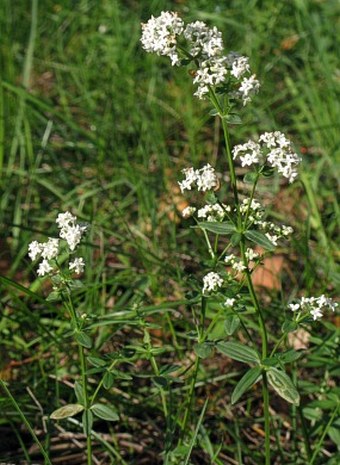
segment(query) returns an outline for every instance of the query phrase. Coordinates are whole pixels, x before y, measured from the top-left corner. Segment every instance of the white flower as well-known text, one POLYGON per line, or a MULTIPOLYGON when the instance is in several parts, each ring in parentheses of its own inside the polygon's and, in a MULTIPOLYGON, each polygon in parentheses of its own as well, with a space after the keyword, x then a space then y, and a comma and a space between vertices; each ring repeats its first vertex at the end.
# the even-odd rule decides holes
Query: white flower
POLYGON ((236 258, 234 254, 229 254, 231 255, 226 255, 224 259, 224 260, 226 264, 230 264, 234 263, 235 259, 236 258))
POLYGON ((294 312, 300 309, 300 304, 294 304, 292 303, 287 306, 292 310, 290 311, 293 311, 294 312))
POLYGON ((224 304, 225 306, 229 307, 233 307, 236 301, 236 299, 234 298, 227 298, 224 304))
POLYGON ((209 163, 202 168, 198 170, 194 170, 193 167, 185 169, 182 171, 185 175, 185 179, 179 182, 180 189, 182 193, 186 190, 191 190, 193 185, 195 185, 199 191, 204 191, 211 190, 219 186, 219 184, 216 173, 213 167, 209 163))
POLYGON ((251 165, 259 163, 261 154, 261 146, 250 139, 249 141, 244 144, 236 145, 232 151, 233 155, 233 159, 236 159, 240 154, 240 158, 242 167, 247 166, 251 166, 251 165))
POLYGON ((251 101, 253 96, 258 93, 260 87, 260 83, 259 82, 256 78, 255 74, 247 78, 248 77, 243 78, 243 79, 240 86, 238 90, 238 94, 239 94, 243 101, 243 106, 244 106, 251 101))
POLYGON ((79 258, 75 258, 73 261, 69 262, 69 270, 73 271, 78 274, 82 273, 84 271, 85 265, 84 259, 81 257, 79 258))
POLYGON ((152 16, 146 24, 142 24, 142 33, 141 42, 144 49, 148 52, 155 53, 158 55, 170 56, 169 57, 173 66, 179 64, 179 58, 177 50, 177 37, 183 32, 184 24, 183 20, 179 18, 176 12, 163 11, 157 18, 152 16))
POLYGON ((222 221, 223 220, 226 214, 226 212, 230 207, 218 204, 213 205, 208 204, 198 210, 197 214, 198 218, 202 218, 208 220, 206 221, 211 222, 222 221))
POLYGON ((198 190, 201 191, 206 191, 211 190, 217 187, 218 187, 219 183, 214 168, 209 164, 208 164, 198 171, 197 182, 196 180, 198 190))
POLYGON ((292 227, 284 225, 282 225, 282 234, 283 236, 287 236, 293 233, 294 231, 292 227))
POLYGON ((193 185, 196 183, 197 179, 197 172, 191 167, 189 168, 184 169, 181 171, 185 174, 185 178, 183 181, 179 182, 178 183, 180 187, 180 189, 182 193, 186 190, 191 190, 193 185))
POLYGON ((219 54, 223 51, 223 41, 221 32, 215 27, 209 28, 204 22, 200 21, 196 21, 188 24, 184 30, 184 36, 186 40, 190 43, 189 53, 194 57, 199 56, 211 57, 215 56, 219 54))
POLYGON ((190 206, 186 206, 182 211, 182 217, 184 218, 188 218, 192 216, 195 213, 196 209, 197 208, 190 206))
POLYGON ((240 272, 244 272, 242 271, 246 270, 246 266, 241 262, 238 262, 236 260, 232 265, 232 267, 235 271, 240 272))
POLYGON ((39 276, 43 276, 46 274, 50 273, 53 269, 52 267, 46 259, 44 259, 39 265, 37 272, 37 273, 39 276))
POLYGON ((326 297, 325 295, 322 295, 318 297, 302 297, 297 303, 288 305, 292 311, 300 310, 308 313, 312 316, 314 321, 320 319, 323 315, 323 311, 330 310, 334 312, 339 303, 334 302, 331 298, 326 297))
POLYGON ((242 56, 235 58, 232 63, 232 65, 231 74, 238 79, 244 75, 245 73, 250 72, 249 60, 248 57, 242 56))
POLYGON ((322 318, 323 314, 321 310, 321 308, 317 307, 313 307, 315 308, 311 308, 310 313, 313 318, 314 321, 318 319, 322 318))
POLYGON ((247 248, 246 252, 245 253, 246 258, 249 260, 253 260, 259 257, 259 253, 255 252, 252 248, 247 248))
MULTIPOLYGON (((197 92, 202 96, 199 98, 203 98, 209 91, 209 86, 215 87, 222 83, 226 80, 228 73, 225 57, 213 57, 206 60, 201 61, 193 79, 193 84, 198 84, 198 88, 197 92)), ((198 96, 197 94, 194 95, 198 96)))
POLYGON ((37 257, 40 257, 43 248, 41 247, 44 245, 36 241, 32 241, 29 245, 28 248, 29 252, 28 254, 30 258, 32 261, 36 260, 37 257))
POLYGON ((62 239, 65 239, 71 251, 74 251, 76 247, 80 242, 83 235, 87 228, 87 226, 82 226, 78 224, 74 224, 76 225, 71 225, 66 228, 61 229, 60 234, 59 234, 62 239))
POLYGON ((56 222, 60 229, 59 236, 67 242, 69 247, 71 251, 74 251, 76 247, 80 242, 83 235, 87 229, 87 225, 81 225, 76 223, 77 218, 70 213, 66 212, 58 215, 56 222))
POLYGON ((259 141, 266 150, 265 156, 267 163, 278 170, 278 172, 288 179, 290 183, 294 181, 298 174, 296 167, 298 166, 301 161, 300 157, 295 153, 291 143, 284 134, 279 131, 276 131, 271 133, 266 132, 260 136, 259 141))
POLYGON ((207 292, 214 292, 223 285, 223 280, 219 274, 214 272, 210 272, 205 276, 203 278, 203 288, 202 290, 204 295, 207 292))
POLYGON ((266 233, 265 235, 274 246, 277 246, 278 244, 279 237, 276 235, 271 235, 270 233, 266 233))
POLYGON ((57 226, 60 228, 68 227, 70 224, 74 224, 76 222, 77 218, 67 211, 68 212, 63 213, 59 213, 57 217, 56 222, 57 226))
POLYGON ((42 248, 41 256, 46 259, 50 260, 57 257, 59 252, 59 239, 55 238, 49 238, 49 240, 45 243, 41 244, 42 248))

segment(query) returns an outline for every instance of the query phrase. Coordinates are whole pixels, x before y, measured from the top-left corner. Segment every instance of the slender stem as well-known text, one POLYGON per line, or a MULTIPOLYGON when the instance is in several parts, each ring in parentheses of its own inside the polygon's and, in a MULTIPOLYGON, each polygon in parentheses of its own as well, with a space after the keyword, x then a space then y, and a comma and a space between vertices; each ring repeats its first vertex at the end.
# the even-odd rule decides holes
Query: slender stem
MULTIPOLYGON (((193 377, 192 377, 188 399, 182 423, 182 438, 184 434, 187 426, 187 425, 194 397, 195 389, 200 363, 200 359, 197 355, 195 360, 193 377)), ((200 323, 198 338, 198 342, 200 343, 204 342, 205 338, 205 321, 206 307, 207 301, 206 297, 202 296, 201 304, 200 323)))
POLYGON ((0 380, 0 384, 8 397, 12 403, 14 407, 18 413, 23 422, 32 436, 39 449, 45 460, 45 461, 48 465, 52 465, 52 464, 44 448, 35 433, 29 422, 17 403, 16 401, 7 387, 5 383, 1 378, 0 380))
MULTIPOLYGON (((240 243, 240 249, 243 263, 245 267, 245 273, 247 285, 253 305, 258 317, 262 343, 262 357, 264 360, 267 356, 268 348, 268 338, 264 318, 255 291, 252 281, 248 260, 245 253, 245 239, 243 234, 240 243)), ((229 166, 231 181, 237 213, 237 223, 242 235, 242 218, 240 213, 236 177, 234 164, 231 151, 231 145, 227 122, 225 118, 223 118, 224 112, 221 113, 226 150, 229 166)), ((265 427, 265 465, 270 465, 270 428, 269 405, 269 396, 267 376, 265 371, 263 371, 263 396, 265 427)), ((217 110, 221 112, 221 108, 215 94, 211 91, 212 100, 217 110)), ((257 179, 253 186, 252 193, 252 198, 256 188, 257 179)), ((249 208, 246 217, 247 218, 249 214, 249 208)))
POLYGON ((225 116, 225 112, 221 106, 215 93, 211 87, 210 92, 211 100, 216 110, 219 114, 221 118, 222 125, 224 136, 225 146, 230 175, 235 204, 238 211, 239 204, 237 185, 235 169, 232 156, 231 149, 231 145, 230 138, 227 121, 224 117, 225 116))
MULTIPOLYGON (((162 387, 159 388, 163 409, 163 410, 165 418, 166 420, 168 417, 168 411, 167 406, 165 393, 162 387)), ((159 376, 159 370, 155 357, 152 355, 150 360, 155 374, 157 376, 159 376)))
POLYGON ((270 465, 270 425, 269 402, 269 393, 268 386, 267 375, 265 371, 264 370, 262 375, 263 381, 263 388, 262 386, 263 392, 264 413, 265 425, 265 465, 270 465))
MULTIPOLYGON (((85 412, 87 426, 89 423, 89 418, 88 414, 90 405, 88 394, 88 389, 86 360, 85 356, 84 347, 77 342, 78 346, 80 363, 83 393, 85 412)), ((68 300, 66 303, 67 309, 69 310, 72 321, 73 319, 73 324, 76 330, 80 329, 77 313, 73 305, 69 288, 67 294, 68 300)), ((91 431, 89 432, 86 427, 87 460, 87 464, 92 465, 92 448, 91 431)))
POLYGON ((305 449, 308 460, 310 460, 312 455, 312 451, 311 449, 309 437, 307 427, 303 413, 303 410, 301 405, 299 405, 298 408, 298 412, 301 422, 302 432, 304 440, 305 449))
POLYGON ((192 378, 190 388, 188 399, 185 411, 181 429, 182 429, 182 436, 184 435, 187 425, 191 408, 193 402, 195 387, 197 379, 198 372, 200 364, 200 359, 197 355, 195 360, 193 377, 192 378))
MULTIPOLYGON (((104 376, 103 376, 100 381, 94 393, 91 398, 91 402, 90 400, 91 405, 93 404, 103 384, 104 380, 104 376)), ((110 371, 115 365, 118 361, 117 358, 116 360, 112 360, 114 361, 112 362, 107 370, 108 371, 110 371)))
POLYGON ((313 455, 309 463, 309 465, 313 465, 319 453, 323 443, 324 439, 330 428, 338 412, 340 404, 338 404, 335 409, 328 422, 322 434, 318 443, 315 448, 313 455))
MULTIPOLYGON (((89 401, 87 385, 86 360, 85 358, 84 347, 79 344, 79 353, 81 365, 81 370, 82 382, 84 402, 86 421, 89 425, 89 421, 88 414, 90 405, 89 401)), ((91 431, 86 431, 87 455, 87 461, 88 465, 92 465, 92 450, 91 431)))
POLYGON ((254 288, 252 281, 250 272, 248 266, 248 262, 247 258, 245 254, 245 242, 243 238, 240 243, 241 254, 243 261, 243 263, 246 268, 245 272, 247 284, 250 296, 259 319, 259 324, 261 333, 262 341, 262 358, 266 358, 268 349, 268 339, 267 332, 264 319, 254 288))
MULTIPOLYGON (((150 361, 152 367, 155 375, 158 376, 160 375, 159 369, 155 358, 152 353, 152 345, 150 335, 147 329, 148 328, 144 328, 144 341, 149 351, 150 361)), ((160 396, 161 398, 164 415, 166 420, 167 420, 168 416, 168 412, 165 393, 162 387, 159 387, 160 396)))

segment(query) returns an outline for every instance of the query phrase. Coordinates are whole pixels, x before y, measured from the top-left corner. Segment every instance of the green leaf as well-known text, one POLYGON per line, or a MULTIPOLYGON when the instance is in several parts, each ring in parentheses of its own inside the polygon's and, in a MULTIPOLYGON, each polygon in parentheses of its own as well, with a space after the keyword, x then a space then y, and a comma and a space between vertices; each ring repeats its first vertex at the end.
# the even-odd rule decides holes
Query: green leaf
POLYGON ((218 116, 220 113, 215 109, 213 109, 209 111, 209 115, 212 116, 218 116))
POLYGON ((202 229, 207 230, 216 234, 223 235, 229 235, 235 232, 235 226, 233 223, 229 222, 199 222, 194 228, 198 227, 202 229))
POLYGON ((247 239, 253 242, 270 251, 274 251, 275 247, 271 241, 262 233, 258 231, 254 230, 247 230, 244 234, 247 239))
POLYGON ((74 389, 77 400, 79 404, 84 405, 85 401, 84 403, 83 387, 82 384, 78 381, 76 381, 74 385, 74 389))
POLYGON ((86 348, 91 348, 92 346, 92 342, 91 338, 84 332, 83 331, 75 333, 75 338, 78 343, 82 346, 86 348))
POLYGON ((235 360, 246 363, 255 363, 260 364, 260 358, 257 352, 253 349, 243 344, 236 342, 219 342, 215 345, 219 351, 224 354, 235 360))
POLYGON ((302 355, 303 351, 297 351, 293 349, 291 349, 282 353, 277 354, 276 356, 280 361, 281 362, 285 364, 287 363, 291 363, 299 359, 302 355))
POLYGON ((105 367, 107 364, 108 363, 104 360, 98 357, 88 356, 87 359, 91 365, 95 366, 96 367, 105 367))
POLYGON ((212 355, 213 349, 212 344, 205 342, 203 343, 198 343, 193 346, 194 350, 197 356, 203 359, 207 358, 212 355))
POLYGON ((243 123, 241 119, 237 114, 231 113, 226 115, 223 118, 230 124, 238 125, 243 123))
POLYGON ((256 180, 258 176, 258 173, 253 171, 251 172, 249 172, 244 175, 243 180, 246 184, 247 183, 253 184, 256 180))
POLYGON ((235 387, 233 391, 231 399, 231 403, 234 404, 238 401, 241 396, 256 383, 261 375, 261 367, 257 366, 248 370, 235 387))
POLYGON ((295 405, 299 405, 300 401, 300 397, 298 392, 291 379, 285 372, 274 367, 267 371, 269 384, 274 388, 278 395, 287 401, 295 405))
POLYGON ((91 432, 93 424, 93 415, 91 411, 89 410, 85 410, 82 415, 83 433, 87 436, 91 434, 91 432))
POLYGON ((162 376, 156 376, 152 378, 152 379, 155 385, 159 388, 163 389, 168 387, 168 381, 166 377, 162 376))
POLYGON ((230 241, 233 247, 236 247, 240 242, 242 238, 242 235, 239 233, 237 232, 233 234, 232 235, 230 239, 230 241))
POLYGON ((119 420, 119 417, 115 409, 111 406, 98 403, 92 405, 90 409, 93 413, 97 417, 107 421, 115 421, 119 420))
POLYGON ((103 384, 104 388, 108 390, 109 389, 113 386, 114 382, 114 376, 111 372, 107 371, 104 376, 103 379, 103 384))
POLYGON ((230 335, 231 335, 236 331, 240 324, 240 319, 237 315, 233 314, 231 314, 227 316, 224 322, 224 328, 227 334, 230 335))
POLYGON ((55 302, 61 300, 61 296, 59 291, 52 291, 48 296, 46 299, 47 302, 55 302))
POLYGON ((285 320, 283 324, 281 329, 283 333, 287 333, 295 331, 298 327, 298 325, 295 321, 289 320, 285 320))
POLYGON ((84 406, 79 404, 68 404, 52 412, 50 416, 50 418, 54 420, 58 420, 70 417, 75 415, 79 413, 84 410, 84 406))

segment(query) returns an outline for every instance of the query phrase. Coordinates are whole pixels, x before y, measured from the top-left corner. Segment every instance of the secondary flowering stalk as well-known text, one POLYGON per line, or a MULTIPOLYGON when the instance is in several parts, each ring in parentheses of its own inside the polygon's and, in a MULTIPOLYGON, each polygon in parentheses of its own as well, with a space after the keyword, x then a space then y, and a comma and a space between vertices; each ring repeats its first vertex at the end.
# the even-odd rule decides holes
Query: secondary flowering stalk
MULTIPOLYGON (((200 207, 189 205, 181 212, 184 218, 194 218, 205 237, 211 258, 209 262, 210 270, 203 275, 201 287, 202 304, 200 324, 197 328, 197 354, 205 358, 209 355, 213 341, 207 340, 207 335, 219 317, 219 311, 205 330, 205 310, 208 299, 214 299, 227 314, 226 331, 230 337, 240 323, 252 343, 252 337, 237 308, 244 307, 239 293, 246 285, 248 297, 243 301, 249 306, 249 298, 257 318, 261 342, 261 354, 249 347, 244 351, 241 343, 215 341, 218 350, 236 360, 257 365, 249 369, 245 376, 248 384, 252 379, 254 384, 262 378, 263 402, 265 425, 265 464, 270 465, 270 444, 269 383, 280 396, 295 406, 299 404, 300 396, 293 382, 274 356, 286 334, 280 338, 269 356, 268 349, 268 335, 262 307, 256 293, 252 278, 252 272, 260 264, 264 254, 262 250, 273 251, 280 241, 287 239, 294 232, 290 226, 276 224, 267 220, 265 210, 255 198, 256 189, 262 176, 271 176, 276 172, 292 184, 297 178, 300 159, 289 139, 281 131, 265 132, 256 139, 232 147, 228 124, 240 124, 241 120, 236 112, 239 107, 247 105, 258 91, 260 84, 251 70, 248 58, 234 52, 224 53, 222 34, 215 27, 210 28, 200 20, 186 25, 174 12, 164 12, 157 18, 152 17, 144 26, 141 41, 146 51, 170 57, 173 66, 190 66, 194 84, 197 88, 194 94, 197 98, 209 100, 213 107, 210 114, 221 118, 225 149, 234 203, 226 206, 217 196, 222 178, 209 163, 200 169, 188 168, 183 170, 185 177, 179 184, 181 192, 196 190, 205 194, 206 204, 200 207), (238 188, 235 163, 252 170, 243 180, 251 183, 250 196, 243 198, 238 188), (220 235, 231 236, 227 246, 223 245, 222 254, 218 249, 220 235), (214 248, 212 248, 208 233, 215 234, 214 248), (250 247, 254 243, 261 247, 261 251, 250 247)), ((294 324, 321 318, 325 309, 334 310, 337 305, 331 299, 321 296, 301 299, 288 305, 295 315, 294 324)), ((200 359, 196 358, 194 373, 191 383, 189 400, 182 425, 182 435, 187 425, 200 359)), ((243 377, 235 388, 231 397, 232 403, 236 402, 244 391, 246 383, 243 377)))

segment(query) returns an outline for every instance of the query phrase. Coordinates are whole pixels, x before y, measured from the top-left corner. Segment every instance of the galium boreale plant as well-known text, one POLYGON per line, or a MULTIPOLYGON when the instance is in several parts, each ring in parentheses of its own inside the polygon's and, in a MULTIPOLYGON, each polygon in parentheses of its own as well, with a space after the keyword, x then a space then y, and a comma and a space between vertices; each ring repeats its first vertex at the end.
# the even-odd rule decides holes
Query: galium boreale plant
POLYGON ((68 315, 71 323, 71 335, 74 339, 78 347, 80 370, 80 379, 75 382, 74 390, 77 402, 64 405, 53 412, 49 417, 54 420, 61 420, 82 413, 82 422, 84 433, 87 439, 87 463, 92 465, 92 443, 91 434, 94 416, 107 421, 118 421, 118 415, 114 407, 97 401, 98 394, 102 386, 108 389, 113 385, 113 376, 112 370, 118 360, 114 358, 108 361, 88 354, 93 345, 90 333, 89 316, 77 310, 72 294, 84 285, 79 278, 85 268, 85 261, 78 253, 78 247, 88 228, 86 224, 79 223, 76 217, 68 212, 57 214, 56 223, 59 230, 59 237, 50 238, 44 242, 33 241, 28 246, 28 256, 38 265, 37 274, 41 277, 50 279, 53 289, 46 299, 51 302, 62 303, 62 307, 68 315), (94 367, 93 371, 102 373, 102 377, 94 392, 90 396, 88 377, 91 372, 88 367, 88 361, 94 367))
POLYGON ((203 167, 189 167, 184 169, 179 185, 183 194, 191 193, 194 200, 182 213, 184 218, 192 218, 196 224, 192 227, 200 229, 206 240, 209 257, 209 268, 203 272, 200 293, 200 315, 195 317, 196 331, 196 342, 194 347, 197 357, 193 368, 189 398, 181 420, 182 436, 186 433, 194 397, 195 385, 201 358, 208 358, 214 349, 234 360, 241 362, 249 366, 234 388, 230 403, 235 404, 255 383, 262 382, 265 435, 265 464, 270 465, 270 442, 269 385, 273 388, 279 396, 295 406, 299 405, 300 397, 296 386, 286 369, 286 365, 297 360, 300 354, 293 350, 288 351, 282 348, 288 333, 303 323, 310 323, 322 317, 324 311, 330 310, 334 311, 337 304, 327 297, 303 297, 295 302, 287 303, 286 309, 292 316, 283 324, 281 336, 270 335, 262 303, 253 283, 253 271, 262 264, 264 257, 271 253, 284 241, 288 241, 293 232, 292 227, 272 222, 258 197, 257 188, 263 178, 276 175, 282 176, 285 182, 292 183, 298 178, 298 168, 301 160, 289 139, 281 131, 267 132, 240 145, 232 145, 229 126, 241 124, 240 109, 250 103, 259 90, 260 84, 251 70, 248 57, 232 52, 225 54, 221 32, 199 21, 187 24, 174 12, 163 12, 157 17, 153 17, 142 26, 141 46, 148 52, 169 57, 172 65, 189 68, 195 88, 194 96, 211 103, 210 115, 220 118, 223 130, 228 177, 232 200, 228 204, 219 194, 221 184, 226 177, 218 172, 207 162, 203 167), (236 171, 237 164, 249 170, 243 178, 250 188, 246 195, 240 192, 236 171), (220 319, 224 319, 226 338, 213 339, 212 330, 220 319), (231 339, 237 330, 243 330, 247 345, 231 339), (210 323, 206 322, 209 305, 219 309, 213 314, 209 313, 210 323), (259 334, 254 334, 254 317, 258 323, 259 334))

